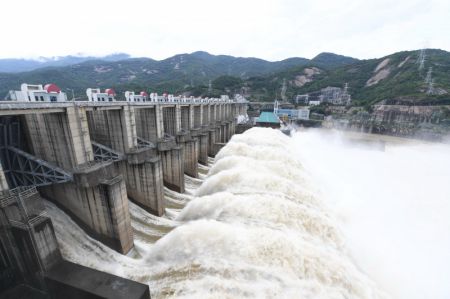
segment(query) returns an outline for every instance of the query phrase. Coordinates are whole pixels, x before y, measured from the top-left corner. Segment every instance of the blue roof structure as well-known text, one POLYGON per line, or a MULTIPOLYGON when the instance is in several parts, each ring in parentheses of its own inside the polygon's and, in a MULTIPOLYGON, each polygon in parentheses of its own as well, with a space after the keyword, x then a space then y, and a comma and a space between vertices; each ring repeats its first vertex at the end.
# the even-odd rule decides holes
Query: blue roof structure
POLYGON ((280 122, 280 121, 276 115, 272 112, 262 112, 256 121, 258 123, 270 123, 279 124, 280 122))

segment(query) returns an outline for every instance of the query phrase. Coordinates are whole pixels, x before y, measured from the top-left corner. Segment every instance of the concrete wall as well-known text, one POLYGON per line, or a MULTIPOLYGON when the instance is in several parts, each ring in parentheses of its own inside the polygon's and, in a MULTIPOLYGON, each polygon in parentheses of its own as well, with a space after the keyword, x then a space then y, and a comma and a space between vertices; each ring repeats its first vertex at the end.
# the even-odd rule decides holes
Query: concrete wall
POLYGON ((86 118, 85 112, 83 108, 67 108, 67 113, 35 114, 24 115, 29 141, 29 146, 32 153, 36 156, 49 162, 53 163, 62 168, 67 169, 71 169, 76 166, 93 160, 93 155, 86 118))
POLYGON ((216 156, 215 155, 214 149, 214 145, 216 141, 216 129, 214 128, 210 128, 208 131, 208 155, 212 157, 216 156))
MULTIPOLYGON (((91 176, 91 178, 85 179, 79 179, 79 182, 56 185, 41 188, 41 191, 46 197, 54 199, 55 203, 67 213, 76 219, 79 225, 89 234, 110 247, 122 253, 127 253, 133 246, 133 237, 129 213, 127 193, 125 183, 121 176, 116 176, 108 180, 102 178, 102 182, 90 182, 94 185, 91 186, 89 181, 98 174, 95 172, 87 174, 79 174, 79 176, 91 176)), ((110 166, 108 172, 115 173, 114 166, 110 166)), ((100 173, 104 172, 107 168, 103 167, 99 169, 100 173)))
POLYGON ((150 299, 150 294, 148 285, 143 284, 126 279, 113 275, 85 267, 65 261, 55 267, 45 275, 45 280, 52 299, 80 299, 78 298, 89 299, 150 299))
MULTIPOLYGON (((158 109, 154 108, 143 108, 135 109, 136 124, 136 128, 137 136, 148 141, 155 142, 162 137, 163 133, 163 128, 158 121, 157 111, 162 109, 158 109)), ((159 115, 160 121, 162 121, 161 116, 163 115, 159 115)))
POLYGON ((175 136, 176 134, 179 130, 180 122, 179 117, 180 119, 179 112, 179 106, 178 109, 174 106, 170 107, 162 107, 163 125, 163 132, 171 136, 175 136))
MULTIPOLYGON (((16 188, 14 192, 10 191, 5 191, 0 194, 0 199, 9 198, 6 204, 0 206, 0 270, 13 270, 15 283, 24 282, 42 290, 45 289, 43 281, 42 273, 48 270, 58 263, 62 260, 52 223, 50 219, 44 216, 36 216, 34 212, 42 212, 44 208, 41 197, 34 188, 18 192, 16 188), (25 214, 25 210, 30 211, 25 214)), ((2 274, 2 279, 6 279, 11 274, 7 272, 2 274), (3 277, 5 273, 7 277, 3 277)))
POLYGON ((190 108, 192 117, 191 115, 191 117, 193 120, 193 128, 201 128, 203 121, 202 122, 203 115, 202 110, 202 106, 198 105, 199 106, 192 106, 191 104, 190 108))
POLYGON ((32 114, 25 115, 25 119, 30 149, 34 155, 65 169, 74 175, 74 182, 49 186, 40 188, 42 193, 74 217, 77 222, 86 229, 89 233, 120 252, 126 253, 132 248, 133 244, 125 185, 122 179, 114 169, 114 165, 95 163, 90 138, 87 117, 84 108, 68 107, 65 113, 32 114))
POLYGON ((210 105, 203 105, 201 106, 202 120, 202 125, 209 125, 210 121, 209 119, 210 113, 210 105))
POLYGON ((198 168, 199 146, 199 142, 197 138, 184 142, 183 154, 184 164, 185 168, 184 169, 186 174, 192 177, 198 177, 198 168))
POLYGON ((162 142, 158 144, 158 149, 160 157, 162 162, 163 172, 163 180, 165 185, 169 188, 180 193, 184 193, 185 189, 184 178, 184 170, 183 151, 181 147, 175 145, 175 140, 170 142, 162 142))
POLYGON ((182 106, 180 107, 181 117, 181 125, 180 123, 181 129, 188 130, 191 128, 191 117, 190 106, 182 106))
POLYGON ((159 216, 164 213, 162 179, 162 165, 155 148, 137 148, 137 141, 138 131, 148 137, 152 134, 157 134, 157 129, 151 126, 156 124, 156 118, 155 109, 139 109, 135 111, 134 107, 125 106, 121 110, 97 110, 88 112, 88 120, 90 132, 93 140, 99 143, 126 155, 126 159, 115 164, 126 181, 127 193, 130 198, 146 210, 159 216), (136 125, 136 118, 138 118, 138 125, 136 125), (151 127, 151 131, 146 129, 151 127))
POLYGON ((134 113, 134 109, 124 105, 123 109, 111 110, 99 110, 91 111, 87 113, 89 128, 91 139, 103 145, 123 153, 127 153, 131 149, 137 147, 137 137, 134 113))
POLYGON ((137 149, 133 152, 128 153, 128 159, 117 163, 120 171, 126 178, 128 196, 135 202, 143 208, 153 214, 160 216, 164 214, 163 176, 162 163, 156 149, 148 150, 150 149, 137 149))

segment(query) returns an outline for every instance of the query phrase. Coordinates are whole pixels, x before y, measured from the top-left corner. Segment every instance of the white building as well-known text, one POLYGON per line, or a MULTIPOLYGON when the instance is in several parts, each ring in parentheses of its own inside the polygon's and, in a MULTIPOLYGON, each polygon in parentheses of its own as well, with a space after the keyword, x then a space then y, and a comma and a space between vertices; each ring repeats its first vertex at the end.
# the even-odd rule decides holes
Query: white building
POLYGON ((280 118, 286 120, 297 120, 299 119, 304 120, 308 120, 309 118, 310 111, 308 107, 297 109, 287 109, 279 108, 279 102, 275 99, 274 106, 274 114, 278 116, 280 118))
POLYGON ((149 97, 151 102, 157 102, 158 100, 158 94, 156 93, 150 93, 150 96, 149 97))
POLYGON ((125 94, 125 98, 127 102, 145 102, 149 101, 149 97, 147 93, 145 91, 141 91, 139 94, 135 94, 135 92, 131 91, 126 91, 125 94))
POLYGON ((321 101, 320 100, 316 100, 314 101, 310 101, 307 103, 311 106, 316 106, 321 104, 321 101))
POLYGON ((88 101, 101 102, 111 102, 116 101, 115 97, 116 95, 115 91, 112 89, 107 89, 103 92, 98 88, 89 88, 86 90, 86 94, 88 98, 88 101))
POLYGON ((14 90, 9 91, 9 97, 12 101, 35 102, 60 102, 67 101, 67 97, 65 93, 61 91, 61 90, 57 85, 53 84, 47 84, 44 86, 40 84, 39 85, 35 85, 23 83, 20 91, 14 90))

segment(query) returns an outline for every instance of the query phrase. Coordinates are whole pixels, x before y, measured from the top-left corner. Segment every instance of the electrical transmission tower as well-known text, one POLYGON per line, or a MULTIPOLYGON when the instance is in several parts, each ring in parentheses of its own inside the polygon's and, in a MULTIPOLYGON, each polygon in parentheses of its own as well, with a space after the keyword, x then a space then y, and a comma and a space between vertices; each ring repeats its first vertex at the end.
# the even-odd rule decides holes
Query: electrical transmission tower
POLYGON ((416 63, 419 64, 419 71, 421 71, 424 67, 426 58, 426 54, 425 49, 421 49, 419 55, 419 56, 416 63))

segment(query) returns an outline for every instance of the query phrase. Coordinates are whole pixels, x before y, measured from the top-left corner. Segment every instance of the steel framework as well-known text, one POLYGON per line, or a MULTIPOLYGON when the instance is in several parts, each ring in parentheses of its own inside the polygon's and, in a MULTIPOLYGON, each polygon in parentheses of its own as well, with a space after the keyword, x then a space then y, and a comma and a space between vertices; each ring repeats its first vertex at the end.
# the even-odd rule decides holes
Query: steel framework
POLYGON ((73 177, 71 174, 60 168, 49 163, 12 146, 6 147, 8 159, 8 163, 5 163, 6 169, 9 175, 9 178, 15 186, 43 186, 71 181, 73 177))
POLYGON ((139 147, 144 147, 155 148, 156 146, 155 144, 151 142, 146 140, 139 137, 137 137, 138 148, 139 147))
POLYGON ((96 142, 92 141, 91 141, 93 149, 94 155, 94 160, 97 161, 120 161, 124 159, 124 155, 121 153, 96 142))

